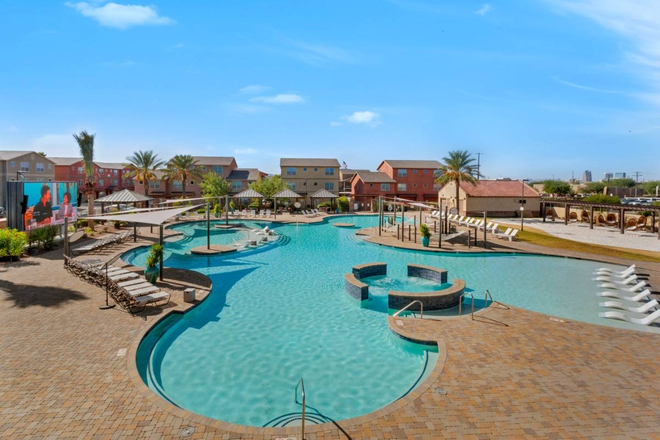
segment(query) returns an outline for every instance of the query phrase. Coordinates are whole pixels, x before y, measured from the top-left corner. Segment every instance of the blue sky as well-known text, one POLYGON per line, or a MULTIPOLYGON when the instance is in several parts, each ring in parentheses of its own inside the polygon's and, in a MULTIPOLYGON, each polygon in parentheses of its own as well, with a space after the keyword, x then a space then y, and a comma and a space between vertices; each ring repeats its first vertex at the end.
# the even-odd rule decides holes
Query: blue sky
POLYGON ((422 0, 244 1, 199 1, 149 0, 76 2, 5 0, 0 5, 0 149, 37 149, 53 156, 78 155, 71 133, 86 129, 97 134, 97 159, 118 162, 137 149, 154 149, 165 159, 176 153, 235 156, 241 165, 278 173, 279 157, 335 157, 354 168, 376 168, 383 158, 441 159, 449 150, 463 149, 482 153, 482 172, 488 177, 534 178, 579 176, 589 168, 597 179, 606 171, 643 172, 643 179, 660 179, 660 45, 660 3, 656 0, 548 0, 431 2, 422 0))

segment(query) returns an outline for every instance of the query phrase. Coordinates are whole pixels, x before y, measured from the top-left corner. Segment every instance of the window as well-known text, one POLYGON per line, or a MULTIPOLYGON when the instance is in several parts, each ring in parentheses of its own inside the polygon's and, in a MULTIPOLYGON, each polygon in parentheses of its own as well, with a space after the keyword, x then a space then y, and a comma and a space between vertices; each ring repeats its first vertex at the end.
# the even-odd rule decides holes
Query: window
POLYGON ((103 174, 103 169, 101 168, 99 168, 99 172, 98 170, 99 174, 103 174))
POLYGON ((442 185, 435 184, 434 183, 433 188, 435 191, 439 191, 441 186, 442 185))
POLYGON ((75 171, 75 167, 73 165, 71 168, 71 171, 75 171))
POLYGON ((239 191, 242 189, 242 182, 240 181, 232 181, 232 190, 239 191))
POLYGON ((223 167, 221 166, 213 166, 213 172, 219 175, 222 175, 223 173, 223 167))
POLYGON ((81 179, 79 179, 78 182, 79 187, 81 187, 83 184, 83 180, 81 179))
POLYGON ((173 180, 172 183, 173 189, 176 190, 182 190, 182 181, 178 180, 173 180))
POLYGON ((117 185, 118 184, 118 180, 116 179, 113 180, 113 185, 117 185))
POLYGON ((407 177, 407 169, 398 169, 397 172, 398 177, 407 177))
POLYGON ((426 183, 422 186, 425 188, 429 187, 428 186, 428 184, 426 183))
POLYGON ((428 170, 426 169, 424 169, 424 174, 427 174, 428 172, 428 170))
POLYGON ((417 184, 415 183, 413 183, 413 188, 416 188, 417 186, 417 184))
POLYGON ((390 191, 390 184, 388 183, 381 183, 381 191, 390 191))
POLYGON ((149 187, 152 189, 160 189, 160 181, 150 181, 149 183, 149 187))
POLYGON ((407 189, 407 185, 404 183, 400 183, 397 185, 397 189, 400 191, 406 191, 407 189))
POLYGON ((314 170, 315 172, 318 171, 318 168, 315 167, 314 170))
POLYGON ((82 174, 83 172, 83 167, 78 167, 78 174, 82 174))
POLYGON ((333 176, 334 174, 334 169, 332 168, 325 168, 325 175, 328 176, 333 176))
POLYGON ((330 182, 326 182, 325 185, 325 189, 328 190, 334 190, 334 183, 330 182))
POLYGON ((368 185, 371 187, 373 187, 373 184, 371 183, 368 185))
POLYGON ((115 169, 114 172, 115 177, 118 173, 118 170, 115 169))
POLYGON ((20 166, 20 170, 23 171, 30 171, 29 162, 21 162, 20 166))
POLYGON ((290 182, 288 185, 291 190, 295 191, 296 189, 296 183, 294 182, 290 182))
POLYGON ((52 164, 50 163, 49 162, 48 167, 49 170, 52 169, 52 164))
POLYGON ((296 175, 296 168, 294 167, 288 167, 286 171, 286 175, 292 176, 296 175))
POLYGON ((16 166, 16 162, 15 161, 11 161, 10 164, 11 167, 15 167, 16 166))
MULTIPOLYGON (((201 169, 201 170, 205 172, 206 170, 207 172, 207 168, 206 166, 202 166, 201 169)), ((190 167, 193 168, 195 167, 190 167)))
POLYGON ((416 174, 417 173, 417 169, 413 169, 413 174, 416 174))
POLYGON ((105 180, 101 179, 99 181, 99 186, 103 186, 104 185, 104 181, 105 180))
POLYGON ((194 185, 195 183, 194 179, 193 181, 192 179, 190 182, 190 185, 194 185))
POLYGON ((45 163, 37 163, 36 166, 36 171, 39 172, 43 173, 45 171, 44 164, 45 163))
POLYGON ((303 170, 305 173, 307 171, 307 167, 304 167, 303 170))
POLYGON ((319 184, 316 182, 314 182, 314 186, 317 186, 319 184))

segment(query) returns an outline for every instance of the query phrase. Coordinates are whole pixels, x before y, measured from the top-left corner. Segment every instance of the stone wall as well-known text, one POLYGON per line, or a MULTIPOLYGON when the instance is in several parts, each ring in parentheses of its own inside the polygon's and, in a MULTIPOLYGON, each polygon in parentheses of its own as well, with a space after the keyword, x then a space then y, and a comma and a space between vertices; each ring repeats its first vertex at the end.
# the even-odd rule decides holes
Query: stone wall
POLYGON ((358 300, 363 301, 368 299, 368 293, 369 289, 368 285, 360 281, 352 274, 344 274, 345 278, 345 289, 348 294, 354 298, 358 300))
MULTIPOLYGON (((419 300, 423 305, 424 311, 439 310, 451 308, 458 306, 460 299, 465 287, 465 281, 461 279, 454 279, 451 287, 439 291, 422 293, 418 292, 410 292, 390 291, 388 295, 388 308, 393 309, 400 310, 415 300, 419 300)), ((416 303, 407 310, 420 311, 419 303, 416 303)))
POLYGON ((440 284, 447 283, 447 271, 443 269, 428 266, 413 264, 407 264, 408 271, 407 273, 409 277, 416 277, 434 281, 440 284))
POLYGON ((387 263, 378 262, 376 263, 370 263, 359 265, 353 267, 353 274, 358 280, 364 278, 374 276, 387 275, 387 263))

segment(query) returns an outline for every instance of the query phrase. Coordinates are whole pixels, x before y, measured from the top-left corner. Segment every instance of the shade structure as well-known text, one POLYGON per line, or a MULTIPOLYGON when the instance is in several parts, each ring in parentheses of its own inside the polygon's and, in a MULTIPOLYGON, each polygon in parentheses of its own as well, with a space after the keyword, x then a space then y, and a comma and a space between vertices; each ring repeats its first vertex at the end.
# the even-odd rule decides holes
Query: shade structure
POLYGON ((249 188, 245 190, 231 197, 241 199, 261 198, 264 198, 264 196, 256 191, 250 188, 249 188))
POLYGON ((281 191, 273 196, 273 198, 302 198, 302 196, 288 188, 282 191, 281 191))
POLYGON ((126 189, 115 193, 113 193, 95 200, 95 202, 110 204, 124 204, 131 203, 148 202, 153 200, 153 198, 139 194, 130 190, 126 189))
POLYGON ((215 196, 213 197, 203 197, 179 199, 171 199, 158 203, 161 205, 180 203, 184 202, 201 201, 206 201, 216 199, 224 198, 226 196, 215 196))
POLYGON ((201 205, 188 206, 181 208, 166 209, 154 211, 134 213, 135 214, 117 214, 93 216, 84 217, 84 218, 93 220, 122 221, 150 225, 159 226, 174 217, 186 211, 198 208, 205 205, 199 204, 201 205))
POLYGON ((310 198, 326 198, 331 199, 338 198, 339 196, 325 189, 322 189, 310 195, 310 198))

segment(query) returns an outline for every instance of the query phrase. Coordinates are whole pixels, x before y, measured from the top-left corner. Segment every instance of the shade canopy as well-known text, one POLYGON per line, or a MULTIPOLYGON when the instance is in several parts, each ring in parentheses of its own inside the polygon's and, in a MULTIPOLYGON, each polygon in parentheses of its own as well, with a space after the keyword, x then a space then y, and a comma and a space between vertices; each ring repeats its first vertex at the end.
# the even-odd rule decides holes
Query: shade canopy
POLYGON ((197 201, 208 200, 224 198, 226 196, 212 196, 208 197, 204 197, 192 198, 170 199, 159 203, 160 205, 171 204, 186 202, 197 201))
POLYGON ((264 198, 264 196, 256 191, 250 188, 247 189, 233 196, 233 198, 243 199, 256 198, 264 198))
POLYGON ((113 193, 95 200, 95 202, 104 203, 114 204, 147 202, 153 200, 153 198, 139 194, 130 190, 126 189, 115 193, 113 193))
POLYGON ((329 198, 331 199, 338 198, 338 196, 331 192, 325 189, 321 189, 310 196, 310 198, 329 198))
POLYGON ((186 211, 199 208, 205 205, 188 206, 181 208, 166 209, 154 211, 131 214, 124 214, 104 215, 83 217, 89 220, 122 221, 133 223, 145 224, 150 225, 159 226, 174 217, 186 211))
POLYGON ((295 192, 290 189, 287 188, 274 195, 273 198, 277 199, 278 198, 302 198, 302 196, 295 192))

